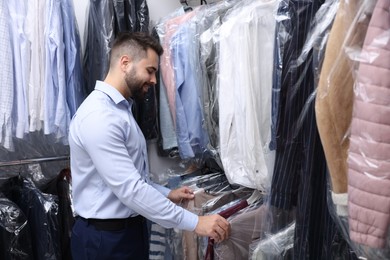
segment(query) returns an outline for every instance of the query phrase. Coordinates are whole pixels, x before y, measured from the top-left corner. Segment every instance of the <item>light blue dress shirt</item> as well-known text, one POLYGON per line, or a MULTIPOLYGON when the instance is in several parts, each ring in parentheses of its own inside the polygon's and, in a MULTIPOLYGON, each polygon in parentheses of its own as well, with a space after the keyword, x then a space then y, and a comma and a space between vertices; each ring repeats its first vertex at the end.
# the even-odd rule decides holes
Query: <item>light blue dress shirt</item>
POLYGON ((25 134, 29 132, 28 107, 27 88, 29 68, 28 68, 30 53, 30 46, 24 31, 24 26, 26 14, 26 0, 22 0, 20 1, 6 1, 9 13, 9 21, 11 40, 11 46, 13 54, 12 58, 13 60, 14 84, 14 91, 13 114, 15 137, 22 139, 25 134))
POLYGON ((81 58, 81 44, 75 16, 73 4, 73 0, 62 0, 61 3, 61 9, 63 22, 64 38, 63 38, 65 46, 64 53, 65 51, 65 70, 66 98, 70 113, 70 117, 72 117, 81 103, 85 97, 83 84, 83 80, 81 58))
POLYGON ((140 214, 153 221, 167 228, 175 227, 186 230, 194 230, 198 221, 198 216, 176 205, 166 198, 170 190, 150 181, 147 152, 145 139, 131 112, 132 100, 128 101, 113 87, 103 82, 98 81, 94 90, 81 105, 73 118, 70 126, 69 141, 71 158, 72 188, 75 212, 82 217, 103 219, 112 218, 124 218, 140 214))
POLYGON ((45 63, 45 73, 44 104, 45 108, 44 121, 44 134, 55 134, 56 138, 67 144, 67 136, 70 120, 70 113, 66 98, 65 58, 65 51, 64 38, 63 23, 61 11, 61 0, 52 0, 46 2, 45 39, 45 54, 46 58, 45 63))
POLYGON ((173 36, 171 41, 172 57, 172 61, 175 73, 176 93, 175 103, 176 107, 176 131, 180 157, 184 159, 200 156, 207 151, 208 135, 205 128, 204 121, 202 90, 201 85, 204 82, 198 78, 196 72, 200 70, 197 56, 199 55, 198 49, 198 45, 193 43, 197 40, 194 36, 194 28, 190 27, 189 21, 181 26, 173 36))
POLYGON ((177 141, 175 129, 172 116, 169 107, 168 99, 166 91, 167 91, 165 86, 164 85, 162 78, 160 74, 159 88, 160 92, 159 99, 159 110, 160 124, 160 128, 162 139, 162 145, 164 150, 168 150, 177 147, 177 141))

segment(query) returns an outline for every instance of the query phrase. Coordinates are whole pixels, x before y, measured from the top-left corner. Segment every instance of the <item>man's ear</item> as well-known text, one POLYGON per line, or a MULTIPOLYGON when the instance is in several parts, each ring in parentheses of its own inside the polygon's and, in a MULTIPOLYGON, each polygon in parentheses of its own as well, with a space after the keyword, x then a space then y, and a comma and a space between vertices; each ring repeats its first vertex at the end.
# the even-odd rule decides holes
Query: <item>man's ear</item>
POLYGON ((131 62, 131 58, 127 55, 122 55, 119 60, 121 70, 124 72, 127 71, 128 66, 130 66, 132 61, 131 62))

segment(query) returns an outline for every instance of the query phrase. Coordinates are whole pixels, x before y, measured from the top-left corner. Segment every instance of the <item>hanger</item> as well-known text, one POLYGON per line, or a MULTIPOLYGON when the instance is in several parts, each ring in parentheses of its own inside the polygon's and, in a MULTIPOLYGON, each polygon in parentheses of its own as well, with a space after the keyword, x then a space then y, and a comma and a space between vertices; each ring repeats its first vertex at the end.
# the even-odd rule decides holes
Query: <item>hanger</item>
POLYGON ((195 176, 182 182, 181 184, 183 185, 187 185, 187 186, 195 184, 199 184, 222 176, 223 175, 225 174, 221 173, 212 173, 210 174, 203 175, 197 176, 195 176))
POLYGON ((258 190, 254 190, 254 191, 250 197, 246 200, 249 206, 250 205, 255 204, 256 202, 262 198, 263 194, 258 190))
POLYGON ((223 180, 222 182, 212 184, 208 186, 204 187, 202 187, 206 193, 220 193, 226 190, 230 187, 228 182, 227 180, 223 180))

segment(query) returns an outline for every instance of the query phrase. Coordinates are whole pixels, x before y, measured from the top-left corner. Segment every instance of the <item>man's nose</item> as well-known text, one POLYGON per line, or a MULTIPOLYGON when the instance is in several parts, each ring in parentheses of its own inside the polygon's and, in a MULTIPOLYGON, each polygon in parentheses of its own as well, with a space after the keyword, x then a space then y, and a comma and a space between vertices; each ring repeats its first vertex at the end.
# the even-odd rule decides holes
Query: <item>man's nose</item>
POLYGON ((152 84, 149 84, 153 86, 157 84, 157 80, 155 72, 151 78, 150 83, 152 84))

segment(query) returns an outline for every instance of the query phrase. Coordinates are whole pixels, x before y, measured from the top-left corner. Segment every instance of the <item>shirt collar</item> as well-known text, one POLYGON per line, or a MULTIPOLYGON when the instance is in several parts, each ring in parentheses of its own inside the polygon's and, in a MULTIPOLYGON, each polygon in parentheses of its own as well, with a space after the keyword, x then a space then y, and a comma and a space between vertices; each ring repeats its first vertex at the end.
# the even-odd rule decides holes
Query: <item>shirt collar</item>
MULTIPOLYGON (((123 96, 117 89, 110 85, 102 81, 99 81, 99 79, 96 83, 95 90, 98 90, 104 93, 110 97, 114 102, 116 104, 118 104, 126 100, 123 96)), ((128 101, 131 108, 131 106, 133 102, 130 98, 128 101)))

